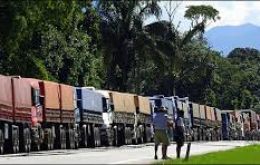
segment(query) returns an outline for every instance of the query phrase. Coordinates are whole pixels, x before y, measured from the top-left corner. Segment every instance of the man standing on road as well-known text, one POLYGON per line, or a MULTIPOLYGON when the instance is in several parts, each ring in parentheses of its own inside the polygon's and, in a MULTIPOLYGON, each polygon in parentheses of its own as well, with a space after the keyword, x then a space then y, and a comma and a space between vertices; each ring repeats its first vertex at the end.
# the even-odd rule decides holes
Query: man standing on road
POLYGON ((184 134, 185 128, 183 119, 184 117, 184 111, 179 109, 177 109, 177 116, 178 114, 176 121, 175 127, 174 138, 176 142, 176 148, 177 158, 180 158, 181 148, 184 144, 184 138, 185 140, 184 134))
POLYGON ((168 119, 167 111, 164 106, 159 108, 155 107, 153 115, 154 134, 155 148, 155 154, 154 159, 158 159, 157 154, 158 147, 161 142, 162 144, 162 159, 167 159, 167 148, 170 142, 169 143, 169 138, 167 132, 167 127, 169 126, 168 119))

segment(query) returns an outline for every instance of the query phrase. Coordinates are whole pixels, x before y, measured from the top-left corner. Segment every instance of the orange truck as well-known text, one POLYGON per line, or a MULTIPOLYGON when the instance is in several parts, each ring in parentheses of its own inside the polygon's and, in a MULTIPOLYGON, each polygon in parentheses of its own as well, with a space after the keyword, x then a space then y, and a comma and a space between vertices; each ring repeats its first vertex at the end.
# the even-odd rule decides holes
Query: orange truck
POLYGON ((106 130, 106 137, 108 145, 120 146, 125 144, 140 143, 146 141, 145 136, 145 132, 149 129, 150 125, 149 110, 149 104, 146 99, 147 98, 139 97, 136 94, 118 92, 106 90, 97 90, 98 93, 102 94, 103 98, 105 99, 104 103, 105 103, 106 111, 103 112, 104 126, 103 128, 106 130))
POLYGON ((135 100, 136 111, 135 120, 135 136, 137 136, 133 139, 137 139, 135 141, 135 143, 138 143, 151 142, 152 134, 151 136, 152 129, 151 131, 152 127, 151 111, 150 102, 148 97, 139 96, 135 95, 137 96, 134 96, 135 100))
POLYGON ((75 141, 77 135, 76 133, 74 113, 75 108, 74 103, 74 87, 66 85, 53 82, 35 79, 27 78, 21 78, 25 81, 30 85, 32 96, 33 104, 37 108, 36 117, 36 123, 37 127, 32 128, 33 132, 32 137, 32 145, 36 150, 45 149, 50 150, 55 148, 59 149, 72 148, 76 148, 78 145, 77 141, 75 141))

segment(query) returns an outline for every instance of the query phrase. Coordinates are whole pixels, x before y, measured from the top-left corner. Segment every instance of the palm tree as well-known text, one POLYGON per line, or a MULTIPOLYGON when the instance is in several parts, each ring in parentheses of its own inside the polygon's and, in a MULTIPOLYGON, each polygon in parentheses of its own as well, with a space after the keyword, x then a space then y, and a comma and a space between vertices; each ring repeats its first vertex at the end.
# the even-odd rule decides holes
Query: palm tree
POLYGON ((98 11, 100 15, 101 19, 101 23, 102 41, 104 58, 106 73, 107 74, 105 84, 106 88, 116 90, 122 91, 126 91, 128 87, 128 81, 130 72, 134 66, 137 57, 142 56, 140 52, 140 39, 145 40, 146 36, 144 30, 144 21, 150 16, 154 16, 159 17, 161 13, 161 10, 158 4, 157 0, 140 1, 138 0, 125 1, 123 0, 112 0, 110 1, 99 1, 98 7, 98 11))

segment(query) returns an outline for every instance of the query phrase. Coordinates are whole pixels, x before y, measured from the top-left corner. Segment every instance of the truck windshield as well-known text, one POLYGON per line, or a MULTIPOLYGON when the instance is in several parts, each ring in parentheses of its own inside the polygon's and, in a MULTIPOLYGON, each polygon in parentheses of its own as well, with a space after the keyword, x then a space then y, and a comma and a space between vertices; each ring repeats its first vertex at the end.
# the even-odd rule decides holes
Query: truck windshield
POLYGON ((105 97, 102 97, 102 102, 103 108, 103 112, 107 112, 108 111, 108 107, 107 100, 105 97))
POLYGON ((33 89, 32 87, 32 101, 34 106, 35 104, 35 106, 40 104, 40 97, 39 99, 40 95, 39 97, 40 92, 39 89, 33 89))
POLYGON ((162 106, 162 102, 161 99, 155 99, 154 102, 156 107, 161 107, 162 106))

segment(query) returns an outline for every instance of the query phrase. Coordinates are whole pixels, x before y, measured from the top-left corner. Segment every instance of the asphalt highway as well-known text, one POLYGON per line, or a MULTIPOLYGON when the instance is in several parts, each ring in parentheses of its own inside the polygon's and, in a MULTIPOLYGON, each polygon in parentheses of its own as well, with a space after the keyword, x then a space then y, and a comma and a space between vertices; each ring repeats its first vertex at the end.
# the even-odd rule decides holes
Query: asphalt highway
MULTIPOLYGON (((0 164, 146 164, 154 162, 153 155, 154 157, 154 152, 153 143, 138 145, 130 145, 114 148, 116 147, 110 147, 90 148, 86 148, 75 150, 59 150, 45 151, 26 153, 16 154, 12 154, 4 155, 0 156, 0 164)), ((236 147, 240 146, 244 146, 252 144, 257 142, 235 141, 219 141, 217 142, 192 142, 191 146, 190 155, 195 155, 217 151, 230 149, 236 147)), ((175 149, 176 145, 175 144, 171 144, 168 150, 168 156, 174 158, 176 155, 175 149)), ((182 150, 182 157, 186 156, 185 155, 187 145, 186 143, 182 150)), ((161 157, 161 148, 159 148, 159 157, 159 161, 161 157)))

